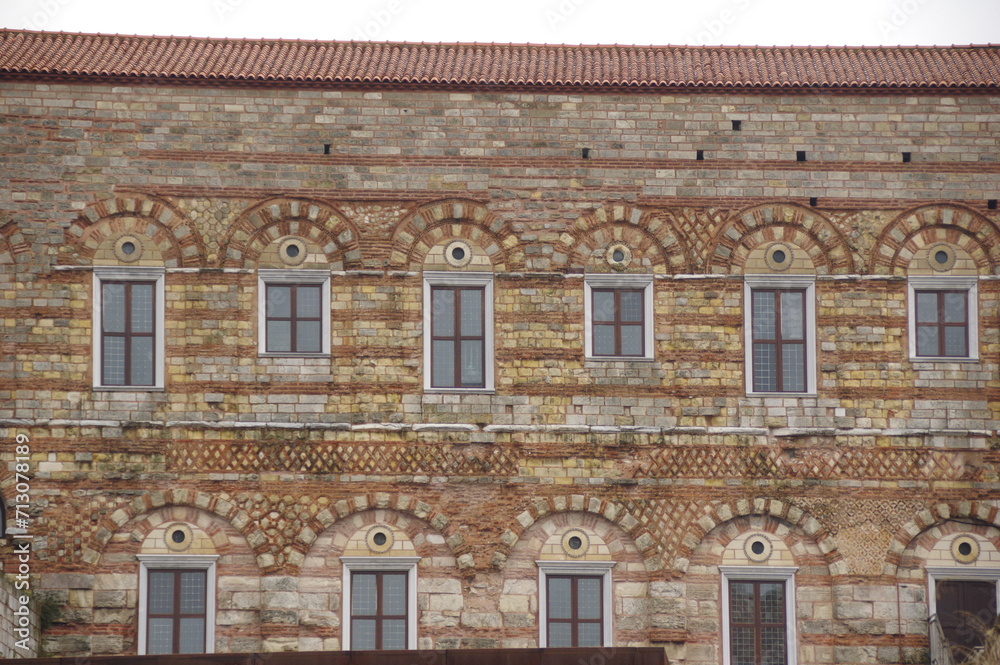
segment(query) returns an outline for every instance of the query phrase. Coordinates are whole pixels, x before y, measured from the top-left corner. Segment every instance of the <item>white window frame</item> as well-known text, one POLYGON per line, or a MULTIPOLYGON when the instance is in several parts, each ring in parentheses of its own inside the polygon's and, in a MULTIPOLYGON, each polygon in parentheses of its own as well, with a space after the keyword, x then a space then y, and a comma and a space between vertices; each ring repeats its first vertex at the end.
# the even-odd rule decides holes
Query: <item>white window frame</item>
POLYGON ((540 560, 535 562, 538 568, 538 612, 539 648, 547 648, 547 579, 549 575, 573 575, 602 576, 603 613, 602 637, 603 647, 612 647, 614 638, 613 586, 611 573, 616 561, 562 561, 540 560))
POLYGON ((206 570, 206 590, 205 653, 214 653, 215 645, 216 593, 216 562, 219 555, 184 555, 178 554, 156 555, 141 555, 136 556, 139 562, 138 619, 138 648, 137 655, 147 655, 148 609, 148 579, 150 570, 175 569, 206 570))
POLYGON ((1000 568, 944 566, 926 566, 928 590, 928 618, 937 614, 936 597, 936 586, 939 581, 979 581, 994 582, 996 588, 997 606, 1000 609, 1000 568))
POLYGON ((494 273, 476 272, 463 273, 436 271, 424 271, 423 276, 423 361, 424 377, 423 381, 424 393, 493 393, 495 389, 494 306, 494 273), (484 386, 480 388, 458 387, 432 387, 432 309, 431 290, 437 286, 460 287, 483 287, 484 311, 484 386))
POLYGON ((165 360, 165 292, 164 283, 165 269, 161 267, 134 267, 102 266, 93 268, 92 321, 93 334, 92 341, 94 363, 92 388, 110 391, 127 391, 131 392, 164 390, 165 360), (154 329, 155 340, 154 345, 153 376, 154 380, 152 385, 104 385, 102 381, 103 377, 103 349, 102 330, 103 326, 102 285, 106 281, 154 281, 155 312, 154 329))
POLYGON ((343 565, 342 598, 342 650, 349 651, 351 646, 351 623, 352 573, 365 571, 378 572, 408 572, 407 583, 407 650, 417 649, 417 589, 418 581, 417 566, 421 557, 384 557, 344 556, 340 558, 343 565))
POLYGON ((587 274, 584 279, 585 353, 586 360, 605 361, 632 361, 655 360, 653 290, 654 276, 650 274, 587 274), (642 356, 619 356, 595 355, 593 348, 593 288, 602 289, 627 289, 643 291, 644 327, 643 334, 643 346, 644 352, 642 356))
POLYGON ((745 386, 746 394, 756 396, 795 397, 808 397, 816 395, 818 370, 817 363, 817 348, 816 303, 815 288, 816 278, 812 275, 744 275, 744 297, 743 310, 744 316, 745 386), (752 291, 775 289, 805 290, 805 310, 804 314, 806 362, 806 392, 757 391, 753 390, 753 341, 752 318, 752 291))
POLYGON ((934 275, 920 276, 909 276, 907 280, 907 310, 909 355, 911 362, 979 362, 978 276, 934 275), (967 290, 968 356, 918 356, 916 352, 917 339, 916 322, 916 291, 959 291, 967 290))
POLYGON ((257 309, 258 313, 258 357, 329 357, 331 353, 331 332, 330 327, 331 305, 331 274, 329 270, 293 269, 258 269, 257 309), (268 284, 283 285, 321 285, 321 313, 321 352, 266 352, 266 292, 268 284))
POLYGON ((780 581, 785 583, 786 648, 787 665, 797 665, 798 660, 797 645, 797 623, 795 595, 795 576, 799 567, 759 566, 718 566, 721 575, 722 633, 723 665, 731 665, 731 639, 729 583, 733 580, 768 581, 780 581))

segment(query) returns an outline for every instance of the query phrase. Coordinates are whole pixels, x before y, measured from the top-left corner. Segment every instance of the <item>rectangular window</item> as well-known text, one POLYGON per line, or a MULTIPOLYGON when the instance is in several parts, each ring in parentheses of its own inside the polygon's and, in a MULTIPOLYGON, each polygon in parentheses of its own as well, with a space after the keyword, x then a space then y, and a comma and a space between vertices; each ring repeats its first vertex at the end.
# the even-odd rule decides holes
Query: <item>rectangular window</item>
POLYGON ((968 294, 967 290, 939 291, 916 290, 915 294, 916 310, 916 356, 955 357, 964 358, 969 356, 968 331, 968 309, 967 302, 968 294))
POLYGON ((366 571, 352 573, 351 588, 351 650, 402 650, 407 648, 408 618, 407 614, 408 596, 408 573, 404 571, 366 571))
POLYGON ((101 286, 102 386, 152 386, 155 382, 155 359, 156 331, 155 327, 156 297, 156 284, 152 281, 102 281, 101 286))
POLYGON ((322 287, 317 284, 267 284, 265 297, 266 305, 266 352, 320 353, 322 349, 322 287))
POLYGON ((549 647, 593 647, 602 646, 604 629, 603 602, 603 576, 562 575, 548 575, 546 579, 547 587, 547 643, 549 647))
POLYGON ((431 286, 431 388, 486 388, 486 349, 485 288, 476 286, 431 286))
POLYGON ((146 654, 165 654, 206 653, 207 577, 206 570, 159 570, 153 569, 148 571, 147 606, 146 654))
POLYGON ((781 581, 743 580, 729 580, 729 599, 730 665, 785 665, 787 661, 786 610, 785 583, 781 581))
POLYGON ((957 663, 964 662, 972 651, 983 644, 983 630, 994 625, 997 618, 997 582, 990 580, 942 580, 936 582, 936 610, 943 632, 957 663))
POLYGON ((753 392, 806 392, 808 383, 807 350, 806 290, 760 289, 751 289, 751 311, 753 392))
POLYGON ((644 328, 645 324, 644 289, 614 289, 592 288, 593 332, 593 356, 644 356, 644 328))

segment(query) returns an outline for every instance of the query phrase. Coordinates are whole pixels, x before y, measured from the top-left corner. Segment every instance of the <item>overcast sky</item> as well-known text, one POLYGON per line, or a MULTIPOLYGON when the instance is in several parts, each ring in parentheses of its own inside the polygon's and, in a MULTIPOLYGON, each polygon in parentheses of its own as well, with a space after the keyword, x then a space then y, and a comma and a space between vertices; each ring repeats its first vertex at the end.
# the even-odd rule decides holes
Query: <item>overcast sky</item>
POLYGON ((191 36, 399 41, 622 44, 897 45, 932 45, 1000 43, 1000 0, 363 0, 361 0, 0 0, 1 27, 87 32, 191 36))

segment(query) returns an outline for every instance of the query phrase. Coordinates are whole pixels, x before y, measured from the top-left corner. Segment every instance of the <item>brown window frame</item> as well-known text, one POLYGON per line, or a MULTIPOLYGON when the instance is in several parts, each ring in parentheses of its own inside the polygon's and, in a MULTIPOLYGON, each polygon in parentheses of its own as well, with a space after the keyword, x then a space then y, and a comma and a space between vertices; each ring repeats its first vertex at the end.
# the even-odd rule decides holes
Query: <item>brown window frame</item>
POLYGON ((591 287, 591 334, 592 356, 598 358, 610 358, 614 357, 631 358, 646 358, 646 333, 647 329, 646 312, 646 292, 644 288, 591 287), (639 295, 641 317, 639 321, 621 321, 621 297, 622 293, 635 293, 639 295), (622 326, 640 326, 640 352, 635 354, 622 354, 621 334, 622 326), (614 353, 608 354, 601 354, 596 351, 596 337, 595 328, 599 325, 605 326, 610 325, 614 327, 614 353), (614 316, 613 321, 596 321, 596 298, 598 293, 612 293, 614 297, 614 316))
POLYGON ((1000 580, 990 579, 951 579, 947 577, 935 580, 934 588, 936 611, 939 622, 956 663, 964 663, 975 647, 982 646, 983 637, 976 622, 982 623, 982 627, 990 627, 997 621, 997 586, 1000 580), (980 612, 973 613, 973 609, 967 599, 973 592, 973 587, 990 587, 989 600, 986 608, 987 614, 980 612), (955 589, 955 603, 942 602, 945 589, 955 589), (955 612, 947 613, 951 604, 955 605, 955 612))
POLYGON ((473 388, 482 389, 486 387, 487 377, 486 363, 490 362, 486 352, 486 317, 487 307, 486 298, 487 294, 485 286, 431 285, 430 290, 431 299, 429 304, 431 311, 429 336, 431 341, 431 363, 427 369, 431 374, 430 386, 434 389, 443 389, 454 388, 458 389, 473 388), (481 308, 480 335, 461 335, 461 291, 474 291, 480 294, 481 308), (454 291, 453 324, 454 335, 446 336, 434 334, 435 313, 433 306, 435 294, 440 291, 454 291), (434 349, 436 341, 453 341, 454 372, 453 381, 445 386, 434 383, 434 349), (482 381, 475 384, 462 384, 462 345, 463 341, 479 341, 481 348, 482 367, 481 371, 482 381))
POLYGON ((605 646, 604 641, 605 623, 606 619, 604 604, 604 576, 600 575, 572 574, 545 574, 546 594, 546 606, 545 610, 546 628, 546 644, 551 646, 551 626, 555 623, 571 625, 571 649, 579 646, 579 624, 596 624, 600 627, 601 641, 601 646, 605 646), (590 579, 597 580, 600 591, 598 606, 601 616, 597 619, 579 619, 578 614, 578 583, 579 579, 590 579), (550 583, 555 579, 571 579, 570 595, 571 617, 567 619, 552 619, 551 612, 552 595, 550 583))
POLYGON ((356 638, 354 619, 375 621, 375 646, 373 650, 384 650, 383 644, 383 622, 389 620, 402 620, 405 626, 404 645, 409 645, 409 586, 411 582, 409 571, 405 570, 355 570, 350 572, 351 578, 351 597, 348 601, 350 613, 351 644, 348 649, 355 650, 354 642, 356 638), (376 615, 354 615, 354 596, 355 587, 354 580, 357 575, 374 575, 376 579, 376 615), (405 609, 403 615, 391 615, 383 614, 383 603, 382 599, 383 581, 385 575, 403 575, 405 582, 403 604, 405 609))
POLYGON ((807 289, 793 288, 761 288, 751 287, 750 319, 751 335, 751 369, 752 377, 751 384, 755 393, 802 393, 808 391, 810 384, 810 373, 808 347, 810 324, 808 319, 807 296, 807 289), (801 295, 803 333, 801 340, 783 340, 781 336, 782 321, 781 302, 781 294, 792 293, 801 295), (755 293, 771 293, 775 294, 774 339, 757 339, 754 332, 755 310, 755 293), (784 348, 788 346, 798 346, 802 347, 803 385, 800 390, 784 389, 783 362, 784 348), (773 345, 775 352, 775 387, 770 389, 757 388, 757 344, 773 345))
POLYGON ((788 623, 790 619, 787 603, 788 586, 784 580, 754 579, 729 578, 727 582, 729 586, 728 593, 728 601, 730 605, 728 613, 728 625, 726 629, 729 634, 729 663, 735 664, 736 660, 734 652, 735 642, 732 637, 735 627, 749 628, 753 631, 754 641, 754 663, 762 663, 762 628, 780 626, 783 632, 784 650, 784 664, 789 663, 789 654, 791 647, 789 643, 789 630, 788 623), (761 619, 760 588, 762 584, 771 584, 780 586, 782 590, 781 604, 783 620, 780 624, 776 623, 764 624, 761 619), (751 584, 754 588, 754 621, 750 623, 739 623, 734 620, 732 608, 733 598, 732 588, 734 584, 751 584))
POLYGON ((965 289, 950 289, 946 290, 932 289, 914 289, 914 305, 916 309, 915 315, 913 320, 916 327, 916 341, 914 347, 914 351, 917 357, 926 358, 942 357, 951 358, 969 358, 971 354, 969 303, 969 291, 965 289), (946 322, 944 315, 944 294, 955 294, 962 295, 965 301, 964 318, 962 322, 946 322), (964 329, 965 351, 962 355, 945 353, 945 332, 947 327, 960 327, 964 329), (933 355, 920 354, 919 343, 919 330, 923 327, 938 328, 938 353, 933 355), (936 322, 920 322, 920 310, 919 306, 920 296, 926 294, 937 295, 936 322))
POLYGON ((264 307, 265 305, 264 321, 265 353, 300 353, 317 354, 322 353, 324 347, 323 337, 326 333, 323 323, 323 286, 318 283, 298 283, 265 282, 264 307), (305 351, 297 349, 298 344, 297 335, 297 325, 299 321, 314 321, 320 323, 320 337, 318 341, 318 349, 305 351), (270 348, 271 340, 268 334, 268 324, 272 321, 290 321, 290 349, 277 351, 270 348), (268 312, 269 293, 271 288, 290 288, 289 317, 270 316, 268 312), (303 317, 297 315, 298 289, 301 287, 316 288, 318 292, 317 305, 319 314, 315 317, 303 317))
POLYGON ((99 283, 101 291, 100 305, 101 352, 101 385, 113 387, 148 387, 157 385, 156 351, 158 342, 156 337, 157 325, 157 289, 155 280, 137 280, 103 279, 99 283), (137 285, 151 286, 152 292, 152 330, 148 333, 139 333, 132 331, 132 287, 137 285), (132 341, 134 337, 151 337, 152 355, 150 373, 151 381, 147 383, 132 383, 132 341), (105 288, 109 285, 125 285, 125 299, 123 307, 124 332, 110 332, 105 329, 105 311, 106 305, 105 288), (123 383, 108 383, 106 375, 107 363, 105 339, 110 338, 123 338, 125 342, 123 383))
POLYGON ((169 618, 173 620, 172 641, 171 654, 179 654, 181 630, 180 632, 181 619, 190 618, 202 618, 203 638, 202 651, 185 653, 208 653, 207 641, 208 633, 208 616, 207 611, 209 606, 208 597, 208 570, 202 569, 182 568, 178 569, 164 568, 149 568, 147 575, 166 573, 173 573, 173 604, 174 612, 169 614, 154 614, 152 610, 153 594, 151 590, 151 585, 147 588, 146 609, 146 640, 145 651, 149 655, 150 632, 150 623, 152 619, 169 618), (181 604, 181 592, 180 575, 184 573, 197 573, 202 574, 205 594, 205 611, 199 614, 195 613, 182 614, 180 610, 181 604))

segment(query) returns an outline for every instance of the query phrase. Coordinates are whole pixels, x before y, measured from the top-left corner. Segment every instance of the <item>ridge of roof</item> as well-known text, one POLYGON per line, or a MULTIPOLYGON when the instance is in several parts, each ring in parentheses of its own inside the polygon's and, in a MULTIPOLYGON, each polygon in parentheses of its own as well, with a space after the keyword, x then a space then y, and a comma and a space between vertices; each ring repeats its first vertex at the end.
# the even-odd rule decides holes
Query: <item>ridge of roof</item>
POLYGON ((387 42, 121 35, 0 29, 0 76, 123 79, 155 81, 242 82, 249 84, 293 84, 538 87, 550 88, 705 89, 718 88, 931 89, 952 88, 995 89, 1000 87, 1000 46, 994 44, 958 46, 698 46, 560 45, 538 44, 387 42))

